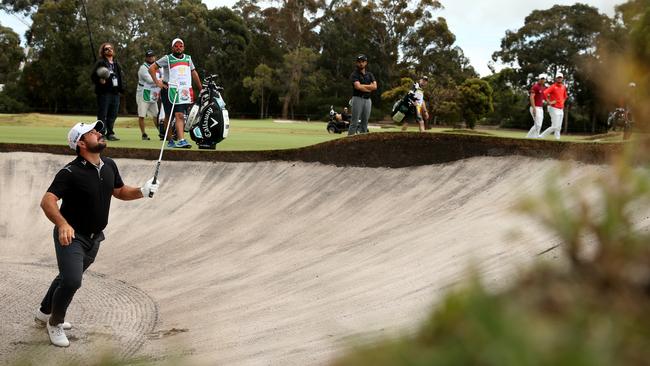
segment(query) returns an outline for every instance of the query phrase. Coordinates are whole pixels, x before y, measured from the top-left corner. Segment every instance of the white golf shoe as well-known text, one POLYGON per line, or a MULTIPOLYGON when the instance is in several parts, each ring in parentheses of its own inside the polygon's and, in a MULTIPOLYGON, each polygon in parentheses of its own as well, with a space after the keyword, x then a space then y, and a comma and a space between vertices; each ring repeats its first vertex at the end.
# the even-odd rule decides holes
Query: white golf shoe
MULTIPOLYGON (((44 313, 39 310, 41 309, 37 309, 35 313, 35 320, 38 325, 43 327, 49 320, 50 315, 44 313)), ((63 329, 66 330, 72 329, 72 327, 71 323, 67 322, 63 322, 63 329)))
POLYGON ((66 335, 62 323, 55 326, 50 325, 48 320, 48 322, 46 322, 46 326, 51 343, 56 346, 61 347, 69 347, 70 343, 66 335))

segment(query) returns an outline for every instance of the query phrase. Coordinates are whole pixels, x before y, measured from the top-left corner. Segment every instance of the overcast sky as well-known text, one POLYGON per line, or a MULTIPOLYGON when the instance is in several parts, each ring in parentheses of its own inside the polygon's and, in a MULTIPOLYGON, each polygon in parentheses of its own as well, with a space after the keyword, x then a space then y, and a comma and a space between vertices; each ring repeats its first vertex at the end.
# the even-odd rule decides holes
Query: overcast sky
MULTIPOLYGON (((445 8, 434 15, 446 18, 450 29, 456 36, 456 45, 461 47, 474 68, 483 76, 489 75, 488 63, 493 52, 499 49, 501 40, 505 34, 505 30, 515 30, 523 26, 524 18, 536 9, 548 9, 555 4, 568 5, 574 4, 576 1, 558 0, 550 1, 502 0, 479 1, 473 0, 440 0, 445 8)), ((614 6, 626 0, 585 0, 580 2, 597 7, 599 11, 611 17, 614 13, 614 6)), ((0 12, 0 24, 11 27, 22 37, 27 27, 15 16, 0 12)), ((238 0, 202 0, 210 9, 219 6, 231 6, 238 0)), ((21 19, 26 23, 31 23, 29 19, 21 19)))

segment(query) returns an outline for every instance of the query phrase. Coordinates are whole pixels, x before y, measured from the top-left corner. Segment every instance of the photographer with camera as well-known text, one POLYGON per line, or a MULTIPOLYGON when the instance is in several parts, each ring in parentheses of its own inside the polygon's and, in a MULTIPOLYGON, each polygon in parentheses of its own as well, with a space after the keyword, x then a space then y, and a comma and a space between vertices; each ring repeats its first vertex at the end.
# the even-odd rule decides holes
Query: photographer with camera
POLYGON ((95 86, 95 92, 98 106, 97 119, 103 121, 105 128, 101 133, 106 136, 107 140, 114 141, 119 140, 114 132, 114 126, 120 106, 120 93, 124 93, 125 88, 121 65, 114 59, 115 53, 114 46, 110 43, 106 42, 101 45, 98 52, 99 59, 95 64, 91 75, 91 79, 95 86))

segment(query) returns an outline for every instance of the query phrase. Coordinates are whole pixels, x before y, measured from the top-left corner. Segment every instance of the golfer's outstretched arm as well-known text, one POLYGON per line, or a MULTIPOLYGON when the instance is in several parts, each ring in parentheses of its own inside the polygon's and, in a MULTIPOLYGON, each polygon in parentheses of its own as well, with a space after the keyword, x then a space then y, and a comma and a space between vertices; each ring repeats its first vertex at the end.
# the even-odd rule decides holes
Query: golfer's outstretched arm
POLYGON ((69 245, 74 237, 74 229, 69 224, 66 219, 62 216, 57 203, 59 199, 57 196, 50 192, 46 192, 41 201, 41 207, 48 219, 57 227, 59 234, 59 241, 64 246, 69 245))
POLYGON ((114 188, 113 192, 113 196, 117 198, 125 201, 138 199, 143 197, 143 193, 139 187, 134 187, 125 185, 119 188, 114 188))

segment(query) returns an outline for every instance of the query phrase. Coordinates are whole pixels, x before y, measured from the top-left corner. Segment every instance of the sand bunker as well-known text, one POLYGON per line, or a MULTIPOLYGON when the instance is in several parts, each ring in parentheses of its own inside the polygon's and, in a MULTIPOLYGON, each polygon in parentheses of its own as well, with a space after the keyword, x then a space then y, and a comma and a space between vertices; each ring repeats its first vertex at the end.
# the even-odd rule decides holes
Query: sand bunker
MULTIPOLYGON (((0 154, 0 286, 3 290, 0 309, 6 317, 0 325, 0 364, 28 353, 47 360, 62 356, 78 360, 97 355, 89 349, 109 347, 121 358, 143 357, 162 361, 181 356, 185 363, 233 365, 323 365, 350 343, 410 331, 444 293, 467 277, 467 267, 473 264, 488 286, 497 288, 508 283, 517 267, 526 265, 559 243, 555 237, 509 209, 521 194, 539 192, 545 176, 558 162, 520 157, 477 157, 444 164, 395 169, 346 167, 292 162, 225 163, 197 162, 162 162, 161 189, 153 199, 128 202, 114 200, 104 243, 70 309, 67 320, 74 324, 70 348, 64 350, 49 346, 45 330, 35 327, 31 316, 57 269, 51 237, 52 226, 39 208, 39 201, 57 171, 74 156, 17 152, 0 154)), ((126 184, 139 185, 152 175, 155 162, 142 160, 116 159, 126 184)), ((593 171, 604 170, 602 166, 573 163, 572 176, 566 178, 568 183, 593 171)))

